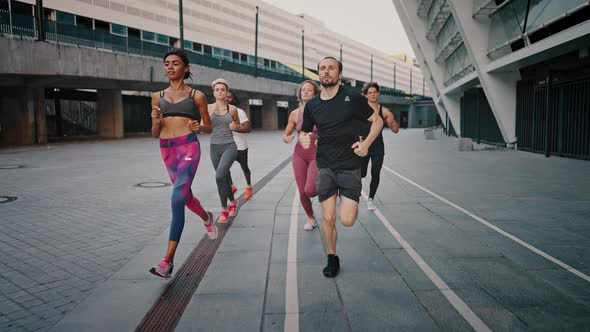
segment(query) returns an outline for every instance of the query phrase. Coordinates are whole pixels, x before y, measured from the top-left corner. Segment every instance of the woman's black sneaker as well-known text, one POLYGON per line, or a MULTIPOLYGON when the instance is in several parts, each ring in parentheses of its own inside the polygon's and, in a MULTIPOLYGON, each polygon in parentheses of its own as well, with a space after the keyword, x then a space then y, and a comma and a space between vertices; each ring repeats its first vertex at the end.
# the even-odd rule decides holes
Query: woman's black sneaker
POLYGON ((339 272, 340 266, 339 261, 339 257, 335 255, 329 254, 328 257, 327 264, 323 271, 324 276, 328 277, 329 278, 334 278, 339 272))

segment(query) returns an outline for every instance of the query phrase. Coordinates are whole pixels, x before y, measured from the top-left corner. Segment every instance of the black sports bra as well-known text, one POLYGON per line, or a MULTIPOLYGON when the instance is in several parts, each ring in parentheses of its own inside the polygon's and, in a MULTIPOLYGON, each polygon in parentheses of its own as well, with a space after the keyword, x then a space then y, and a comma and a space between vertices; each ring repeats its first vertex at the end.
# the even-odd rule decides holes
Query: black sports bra
POLYGON ((201 118, 199 110, 194 100, 194 97, 196 90, 192 89, 190 93, 188 98, 182 100, 176 103, 172 103, 168 101, 164 98, 164 91, 160 92, 159 106, 161 111, 164 118, 166 117, 175 116, 186 117, 200 122, 201 118))

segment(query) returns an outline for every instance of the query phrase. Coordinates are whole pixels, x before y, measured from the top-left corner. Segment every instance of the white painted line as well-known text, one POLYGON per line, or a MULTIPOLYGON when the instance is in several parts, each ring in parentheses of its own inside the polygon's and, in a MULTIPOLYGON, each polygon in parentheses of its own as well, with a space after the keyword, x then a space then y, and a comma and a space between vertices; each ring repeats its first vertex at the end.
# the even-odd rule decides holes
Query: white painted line
MULTIPOLYGON (((383 215, 378 208, 374 212, 383 224, 396 239, 407 253, 437 287, 449 302, 463 317, 471 326, 476 331, 492 331, 489 327, 470 309, 468 305, 460 299, 437 274, 421 257, 399 233, 383 215)), ((362 193, 364 199, 368 201, 368 197, 364 191, 362 193)))
POLYGON ((288 242, 287 263, 286 286, 285 311, 284 332, 299 332, 299 315, 298 292, 297 265, 297 242, 298 220, 299 194, 296 187, 293 200, 291 213, 288 242))
POLYGON ((587 275, 554 257, 533 246, 513 235, 503 230, 471 212, 455 204, 435 193, 421 186, 389 168, 386 166, 382 166, 388 171, 420 189, 435 197, 445 203, 459 210, 484 225, 512 240, 526 248, 543 257, 588 282, 590 282, 590 276, 587 275))

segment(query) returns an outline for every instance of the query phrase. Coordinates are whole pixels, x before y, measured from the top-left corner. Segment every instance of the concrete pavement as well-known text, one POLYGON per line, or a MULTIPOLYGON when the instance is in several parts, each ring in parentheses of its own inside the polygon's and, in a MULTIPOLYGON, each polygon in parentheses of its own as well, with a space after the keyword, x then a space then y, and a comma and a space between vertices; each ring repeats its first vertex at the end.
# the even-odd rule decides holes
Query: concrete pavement
MULTIPOLYGON (((178 323, 176 331, 217 330, 284 330, 292 326, 295 316, 299 331, 388 330, 556 330, 590 330, 590 282, 582 277, 590 275, 590 163, 509 150, 458 152, 454 140, 437 131, 435 140, 425 140, 421 130, 406 130, 397 135, 385 132, 387 154, 376 199, 378 213, 368 211, 362 198, 357 222, 352 228, 339 227, 338 251, 343 269, 336 279, 326 279, 321 273, 326 259, 319 229, 308 233, 302 229, 305 217, 295 198, 296 190, 290 164, 279 171, 239 212, 178 323), (296 278, 297 309, 286 309, 294 294, 286 295, 296 278), (295 237, 296 254, 287 250, 295 237), (290 223, 297 222, 294 236, 290 223), (298 271, 289 277, 289 267, 298 271), (568 271, 556 261, 571 267, 568 271)), ((16 169, 0 169, 0 196, 15 196, 18 200, 0 205, 0 331, 27 331, 134 330, 169 282, 154 277, 146 272, 164 253, 170 217, 169 206, 170 187, 144 188, 134 186, 142 182, 169 182, 154 139, 135 138, 126 140, 60 144, 47 148, 26 148, 0 151, 0 166, 23 165, 16 169)), ((255 183, 289 157, 293 147, 282 143, 279 132, 250 133, 250 161, 255 183)), ((208 136, 202 136, 203 157, 192 189, 206 208, 218 209, 213 170, 208 155, 208 136)), ((176 270, 206 232, 194 216, 188 218, 178 255, 176 270)), ((237 165, 231 170, 242 192, 245 184, 241 170, 237 165)), ((321 213, 316 199, 314 209, 321 213)))

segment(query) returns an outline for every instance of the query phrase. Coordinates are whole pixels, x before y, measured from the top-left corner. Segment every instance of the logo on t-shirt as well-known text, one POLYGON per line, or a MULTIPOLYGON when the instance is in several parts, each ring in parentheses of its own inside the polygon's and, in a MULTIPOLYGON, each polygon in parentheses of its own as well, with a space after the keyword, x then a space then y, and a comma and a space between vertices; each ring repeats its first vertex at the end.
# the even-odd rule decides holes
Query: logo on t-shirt
POLYGON ((344 100, 346 102, 350 102, 350 97, 348 96, 346 96, 344 100))

